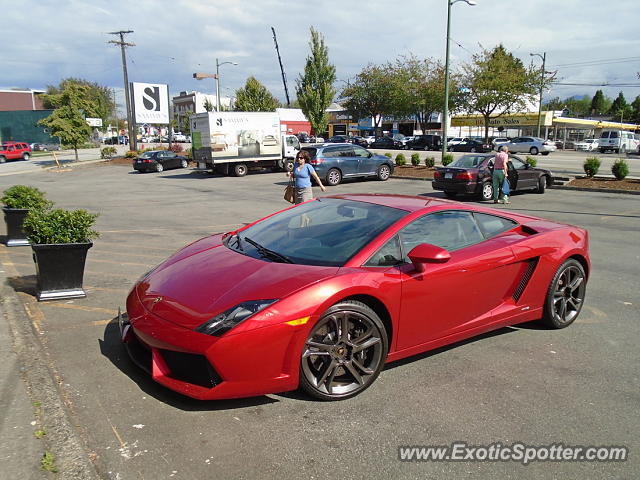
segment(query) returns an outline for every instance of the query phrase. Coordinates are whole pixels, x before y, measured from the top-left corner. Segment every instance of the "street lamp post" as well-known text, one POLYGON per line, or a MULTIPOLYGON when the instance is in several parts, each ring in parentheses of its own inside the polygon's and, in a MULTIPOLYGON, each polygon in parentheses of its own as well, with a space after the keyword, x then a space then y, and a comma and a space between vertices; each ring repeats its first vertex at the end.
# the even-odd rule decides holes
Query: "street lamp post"
POLYGON ((220 63, 216 57, 216 73, 214 74, 198 72, 193 74, 193 78, 200 80, 207 78, 214 78, 216 81, 216 111, 219 112, 220 110, 220 84, 219 77, 220 79, 219 71, 219 67, 225 64, 238 65, 238 63, 229 61, 220 63))
POLYGON ((542 59, 541 76, 539 91, 539 103, 537 125, 537 137, 540 137, 541 125, 541 116, 542 102, 544 82, 545 69, 546 57, 546 52, 543 52, 543 54, 534 53, 530 53, 530 56, 537 56, 542 59))
POLYGON ((447 129, 449 110, 448 106, 449 100, 449 70, 450 48, 450 28, 451 6, 455 3, 462 1, 473 7, 478 3, 474 0, 447 0, 447 19, 446 42, 445 71, 444 98, 444 103, 442 115, 442 130, 443 134, 442 143, 442 153, 443 155, 447 153, 447 129))

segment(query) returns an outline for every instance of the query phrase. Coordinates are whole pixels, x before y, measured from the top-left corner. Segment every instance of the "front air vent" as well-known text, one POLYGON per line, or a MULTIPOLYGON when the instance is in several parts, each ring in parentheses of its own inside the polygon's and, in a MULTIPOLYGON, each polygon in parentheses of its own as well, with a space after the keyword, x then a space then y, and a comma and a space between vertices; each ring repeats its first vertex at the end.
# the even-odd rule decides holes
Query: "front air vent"
POLYGON ((512 296, 513 300, 516 302, 518 302, 530 280, 537 265, 539 259, 540 258, 537 257, 527 260, 527 267, 519 283, 512 296))

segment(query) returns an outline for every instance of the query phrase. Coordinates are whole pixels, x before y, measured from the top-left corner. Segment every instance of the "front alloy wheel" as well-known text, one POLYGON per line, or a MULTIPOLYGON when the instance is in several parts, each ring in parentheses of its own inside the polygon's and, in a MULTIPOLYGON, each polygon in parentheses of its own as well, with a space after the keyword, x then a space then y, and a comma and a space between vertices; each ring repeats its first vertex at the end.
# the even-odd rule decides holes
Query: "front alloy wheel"
POLYGON ((342 179, 342 175, 341 173, 338 169, 334 168, 333 168, 328 171, 326 179, 327 184, 331 186, 334 186, 339 185, 342 179))
POLYGON ((547 296, 545 302, 543 321, 550 327, 557 329, 565 328, 575 321, 584 303, 586 288, 586 275, 583 266, 576 259, 567 259, 560 267, 555 274, 547 292, 547 296))
POLYGON ((300 387, 311 396, 324 400, 338 400, 353 397, 368 388, 378 376, 384 364, 388 349, 388 341, 385 328, 377 314, 365 304, 355 301, 343 301, 330 308, 314 326, 308 336, 303 349, 300 371, 300 387))
POLYGON ((387 181, 391 174, 389 165, 384 164, 380 165, 377 171, 377 176, 378 180, 383 181, 387 181))

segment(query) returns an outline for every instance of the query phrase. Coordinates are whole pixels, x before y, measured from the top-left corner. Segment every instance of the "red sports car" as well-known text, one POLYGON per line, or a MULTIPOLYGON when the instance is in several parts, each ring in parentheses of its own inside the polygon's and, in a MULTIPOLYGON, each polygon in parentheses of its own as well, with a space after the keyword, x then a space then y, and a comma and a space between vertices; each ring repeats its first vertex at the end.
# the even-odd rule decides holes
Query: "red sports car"
POLYGON ((565 328, 577 318, 583 304, 589 270, 588 233, 581 228, 509 212, 432 198, 374 194, 323 197, 273 214, 238 230, 206 237, 184 248, 140 279, 127 298, 127 316, 120 319, 122 337, 133 360, 152 375, 154 380, 178 392, 200 400, 253 396, 302 388, 312 396, 328 400, 343 399, 359 394, 373 383, 384 364, 505 326, 540 319, 552 328, 565 328))

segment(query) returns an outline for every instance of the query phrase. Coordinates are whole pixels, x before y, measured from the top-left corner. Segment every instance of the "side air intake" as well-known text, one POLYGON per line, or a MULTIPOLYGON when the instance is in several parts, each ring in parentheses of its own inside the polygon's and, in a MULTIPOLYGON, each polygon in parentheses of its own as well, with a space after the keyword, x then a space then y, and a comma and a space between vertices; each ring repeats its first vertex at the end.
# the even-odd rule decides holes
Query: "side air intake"
POLYGON ((528 265, 519 283, 512 296, 512 297, 516 303, 519 300, 523 293, 530 280, 537 265, 539 258, 535 257, 527 261, 528 265))

